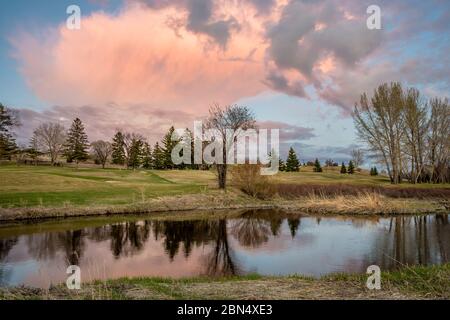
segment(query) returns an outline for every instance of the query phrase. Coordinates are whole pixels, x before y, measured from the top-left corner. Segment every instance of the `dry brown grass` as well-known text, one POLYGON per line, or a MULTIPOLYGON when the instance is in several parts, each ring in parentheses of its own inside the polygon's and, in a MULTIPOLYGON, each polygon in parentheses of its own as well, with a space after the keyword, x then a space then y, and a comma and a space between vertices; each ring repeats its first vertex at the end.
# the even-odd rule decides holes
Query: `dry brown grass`
POLYGON ((276 185, 276 190, 281 197, 288 198, 307 197, 311 195, 330 196, 358 196, 362 193, 375 193, 392 198, 437 199, 450 199, 450 188, 423 188, 401 187, 400 186, 390 187, 363 185, 342 184, 338 183, 332 184, 292 184, 280 183, 276 185))
POLYGON ((42 299, 47 300, 78 300, 82 299, 95 300, 136 300, 183 299, 194 300, 198 299, 209 300, 219 299, 240 300, 265 300, 269 299, 298 300, 306 299, 311 300, 332 299, 336 300, 359 299, 415 299, 434 298, 434 295, 425 295, 422 291, 408 290, 390 284, 383 286, 381 290, 368 290, 362 278, 349 276, 323 279, 312 279, 301 277, 267 277, 256 279, 220 279, 216 280, 204 279, 180 280, 158 279, 115 280, 84 285, 81 290, 68 290, 61 286, 53 287, 49 290, 44 290, 28 288, 14 288, 10 290, 0 290, 0 300, 42 299))
POLYGON ((427 201, 423 200, 415 201, 408 199, 392 199, 375 192, 362 192, 354 196, 336 195, 332 196, 313 193, 305 197, 300 198, 296 201, 290 200, 279 206, 291 210, 295 209, 310 213, 331 214, 376 214, 380 215, 389 214, 416 214, 434 212, 446 210, 442 205, 437 202, 427 201))

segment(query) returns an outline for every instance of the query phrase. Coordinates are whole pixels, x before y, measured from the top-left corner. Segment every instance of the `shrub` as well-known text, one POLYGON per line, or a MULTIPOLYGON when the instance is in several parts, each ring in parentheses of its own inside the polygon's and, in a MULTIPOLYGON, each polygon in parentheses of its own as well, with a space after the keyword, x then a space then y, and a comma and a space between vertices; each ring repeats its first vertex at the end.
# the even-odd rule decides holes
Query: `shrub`
POLYGON ((244 164, 240 165, 236 165, 231 168, 231 175, 233 184, 245 193, 251 196, 261 199, 269 199, 275 195, 275 186, 271 182, 268 176, 260 174, 261 165, 257 164, 244 164))

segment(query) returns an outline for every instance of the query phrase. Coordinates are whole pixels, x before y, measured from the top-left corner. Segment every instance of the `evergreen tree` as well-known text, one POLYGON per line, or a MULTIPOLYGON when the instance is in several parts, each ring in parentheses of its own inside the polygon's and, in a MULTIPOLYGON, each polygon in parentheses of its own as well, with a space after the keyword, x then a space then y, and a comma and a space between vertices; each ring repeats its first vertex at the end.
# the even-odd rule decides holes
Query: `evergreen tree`
POLYGON ((286 166, 283 160, 280 158, 279 161, 279 171, 286 171, 286 166))
POLYGON ((85 132, 84 126, 82 122, 78 117, 73 122, 67 134, 67 138, 65 146, 64 154, 68 162, 73 162, 74 160, 77 164, 81 161, 84 161, 88 159, 88 150, 87 152, 89 146, 87 134, 85 132))
POLYGON ((16 126, 16 118, 13 112, 9 109, 0 103, 0 159, 2 158, 11 159, 11 155, 17 150, 17 146, 15 140, 12 135, 10 131, 12 127, 16 126))
POLYGON ((165 165, 164 150, 160 147, 158 142, 157 142, 154 147, 153 150, 153 168, 159 170, 165 169, 165 165))
POLYGON ((288 156, 286 163, 286 171, 289 172, 298 172, 299 170, 299 166, 300 164, 296 154, 293 148, 291 147, 289 151, 288 156))
POLYGON ((316 172, 322 172, 322 168, 319 160, 316 157, 314 164, 313 171, 316 172))
POLYGON ((172 126, 169 130, 164 137, 162 141, 163 148, 164 166, 167 169, 172 169, 176 168, 172 161, 171 156, 172 151, 175 146, 179 141, 179 139, 173 140, 172 141, 172 137, 175 131, 174 127, 172 126))
POLYGON ((347 174, 347 169, 343 161, 342 163, 340 173, 343 174, 347 174))
POLYGON ((347 170, 348 174, 354 174, 354 172, 355 168, 352 160, 350 160, 348 165, 348 169, 347 170))
POLYGON ((145 142, 142 149, 142 164, 143 168, 147 169, 151 169, 153 167, 152 154, 150 145, 146 142, 145 142))
POLYGON ((370 170, 370 175, 373 176, 377 176, 378 174, 377 168, 376 167, 372 167, 370 170))
POLYGON ((122 132, 118 131, 115 135, 113 139, 112 146, 112 163, 115 164, 120 165, 124 165, 125 163, 125 154, 124 149, 125 145, 124 140, 124 136, 122 132))
POLYGON ((129 148, 128 162, 127 166, 130 168, 134 169, 138 168, 141 164, 142 160, 142 148, 144 143, 143 140, 138 137, 133 137, 131 141, 131 144, 129 148))

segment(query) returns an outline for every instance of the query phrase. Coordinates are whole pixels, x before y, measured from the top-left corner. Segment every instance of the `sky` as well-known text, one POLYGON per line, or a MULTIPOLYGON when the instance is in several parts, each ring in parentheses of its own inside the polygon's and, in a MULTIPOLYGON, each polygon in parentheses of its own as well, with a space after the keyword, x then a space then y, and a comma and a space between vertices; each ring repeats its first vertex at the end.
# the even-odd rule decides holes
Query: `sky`
POLYGON ((425 99, 436 96, 448 97, 450 85, 450 1, 382 0, 148 0, 49 0, 33 1, 17 0, 0 3, 0 103, 19 110, 22 124, 16 131, 18 142, 26 143, 35 127, 45 121, 57 121, 68 127, 75 117, 80 117, 91 140, 110 139, 116 129, 141 132, 154 144, 173 124, 176 128, 193 127, 193 121, 203 119, 212 103, 246 105, 253 111, 261 128, 281 128, 282 155, 293 145, 302 161, 333 158, 337 162, 349 160, 351 149, 365 146, 357 138, 350 113, 363 92, 372 93, 376 86, 384 82, 400 81, 407 86, 417 87, 425 99), (65 11, 69 5, 78 5, 81 10, 81 29, 72 31, 65 25, 69 15, 65 11), (366 24, 369 5, 378 5, 381 11, 381 29, 370 30, 366 24))

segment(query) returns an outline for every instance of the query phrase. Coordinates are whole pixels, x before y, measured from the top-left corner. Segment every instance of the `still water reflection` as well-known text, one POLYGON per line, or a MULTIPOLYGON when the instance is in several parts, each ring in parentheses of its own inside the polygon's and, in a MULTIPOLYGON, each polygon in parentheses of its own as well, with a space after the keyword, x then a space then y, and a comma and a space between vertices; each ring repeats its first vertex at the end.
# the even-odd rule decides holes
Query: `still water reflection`
POLYGON ((153 220, 144 216, 136 217, 115 217, 113 221, 102 219, 65 220, 28 226, 0 227, 0 286, 23 284, 42 287, 65 281, 67 265, 75 264, 81 267, 83 281, 128 276, 166 276, 175 277, 205 275, 230 275, 254 272, 267 275, 291 274, 295 273, 318 276, 334 272, 365 272, 368 265, 377 264, 384 270, 393 269, 403 264, 438 264, 450 261, 450 232, 449 215, 402 216, 379 218, 341 216, 325 217, 290 215, 270 210, 235 213, 232 218, 215 218, 175 221, 153 220))

